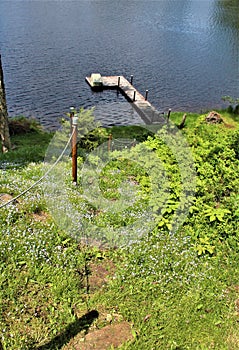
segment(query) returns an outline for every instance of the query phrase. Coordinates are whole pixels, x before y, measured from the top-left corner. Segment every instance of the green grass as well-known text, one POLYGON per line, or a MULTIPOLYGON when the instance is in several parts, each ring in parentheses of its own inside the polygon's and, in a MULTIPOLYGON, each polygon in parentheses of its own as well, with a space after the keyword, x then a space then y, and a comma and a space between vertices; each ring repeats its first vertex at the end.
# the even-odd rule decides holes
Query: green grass
POLYGON ((238 269, 238 249, 233 254, 223 249, 223 256, 211 258, 207 257, 199 258, 186 238, 178 236, 173 238, 161 232, 161 235, 156 235, 130 249, 116 279, 108 289, 104 296, 100 295, 96 299, 98 303, 104 301, 106 306, 113 306, 127 319, 132 322, 136 331, 135 343, 122 347, 124 349, 237 349, 238 343, 238 316, 235 309, 235 301, 238 297, 237 283, 238 269))
POLYGON ((145 128, 140 126, 136 126, 132 125, 133 126, 114 126, 106 130, 109 132, 107 133, 112 135, 113 139, 117 139, 119 138, 124 139, 128 139, 132 140, 135 139, 139 142, 142 142, 146 140, 148 136, 152 135, 152 133, 145 128))
POLYGON ((11 137, 12 147, 13 148, 10 152, 0 155, 1 166, 2 168, 4 163, 7 166, 14 166, 13 162, 14 163, 21 164, 26 164, 30 162, 39 162, 44 160, 45 153, 49 143, 53 135, 54 134, 38 130, 40 131, 34 131, 30 133, 27 133, 23 135, 15 135, 11 137))
MULTIPOLYGON (((185 222, 175 234, 170 233, 169 223, 177 204, 180 187, 175 159, 170 153, 167 146, 151 135, 147 142, 148 147, 153 148, 168 172, 170 187, 170 201, 175 204, 161 216, 157 216, 157 225, 137 242, 123 248, 102 250, 95 247, 87 247, 74 240, 69 233, 58 226, 47 205, 40 184, 16 202, 0 210, 1 233, 0 240, 0 339, 5 349, 18 350, 39 349, 48 343, 48 349, 61 349, 76 333, 88 331, 77 323, 78 316, 90 310, 103 310, 111 315, 118 314, 131 323, 134 340, 123 345, 121 349, 140 350, 150 349, 189 350, 235 350, 239 348, 239 282, 239 238, 238 234, 239 214, 238 204, 239 136, 239 125, 234 116, 222 111, 226 125, 206 125, 200 115, 189 113, 183 133, 193 153, 197 175, 197 187, 192 208, 185 222), (91 261, 99 264, 103 261, 113 261, 116 268, 115 275, 105 289, 88 294, 86 287, 86 275, 91 261)), ((38 130, 31 133, 13 136, 12 142, 16 147, 8 153, 0 156, 0 193, 16 195, 30 186, 42 175, 42 161, 52 135, 38 130)), ((118 189, 121 183, 129 179, 136 185, 140 196, 140 210, 148 205, 147 196, 152 193, 146 172, 135 164, 117 159, 108 164, 101 173, 100 184, 103 197, 114 202, 119 196, 118 189)), ((85 207, 86 214, 93 213, 92 220, 107 231, 107 219, 116 228, 122 224, 122 216, 117 214, 109 216, 89 205, 85 207)), ((69 177, 65 179, 67 192, 76 208, 82 208, 86 200, 80 198, 82 193, 81 182, 77 188, 70 183, 70 158, 65 170, 69 177)), ((112 133, 114 138, 138 138, 140 142, 146 138, 145 129, 130 127, 113 128, 106 133, 112 133)), ((180 124, 183 113, 172 113, 171 118, 176 125, 180 124)), ((137 202, 130 208, 136 212, 137 202)), ((95 322, 98 328, 106 323, 95 322)))

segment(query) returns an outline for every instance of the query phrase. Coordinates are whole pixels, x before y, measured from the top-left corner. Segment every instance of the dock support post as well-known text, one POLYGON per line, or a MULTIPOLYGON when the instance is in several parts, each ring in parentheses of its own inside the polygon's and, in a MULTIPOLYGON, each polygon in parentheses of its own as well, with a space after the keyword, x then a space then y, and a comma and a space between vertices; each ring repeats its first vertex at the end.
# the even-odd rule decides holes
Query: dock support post
POLYGON ((72 140, 72 180, 74 184, 77 184, 77 132, 77 127, 78 119, 77 115, 74 115, 73 119, 72 117, 72 127, 73 131, 72 140))
POLYGON ((134 90, 133 101, 133 103, 136 99, 136 90, 134 90))
POLYGON ((147 102, 148 96, 148 90, 146 90, 145 95, 145 99, 147 102))
POLYGON ((132 86, 133 83, 133 75, 131 75, 131 79, 130 82, 132 86))
POLYGON ((118 88, 120 85, 120 77, 118 77, 118 88))

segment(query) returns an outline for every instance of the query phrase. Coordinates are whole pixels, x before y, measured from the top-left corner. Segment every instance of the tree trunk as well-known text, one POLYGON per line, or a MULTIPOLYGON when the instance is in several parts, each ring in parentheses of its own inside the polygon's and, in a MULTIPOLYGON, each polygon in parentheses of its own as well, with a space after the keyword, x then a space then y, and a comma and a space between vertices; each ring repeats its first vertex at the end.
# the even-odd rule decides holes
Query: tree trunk
POLYGON ((11 147, 11 146, 8 123, 8 115, 6 101, 5 93, 5 89, 3 75, 2 65, 1 58, 1 54, 0 56, 0 135, 2 147, 2 152, 7 152, 11 147))

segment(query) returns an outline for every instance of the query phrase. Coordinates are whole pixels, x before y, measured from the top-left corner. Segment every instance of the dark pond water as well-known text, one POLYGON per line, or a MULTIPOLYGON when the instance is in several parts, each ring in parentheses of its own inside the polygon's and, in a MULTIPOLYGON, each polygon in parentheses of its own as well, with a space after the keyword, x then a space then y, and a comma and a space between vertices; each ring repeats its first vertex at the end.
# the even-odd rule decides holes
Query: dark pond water
MULTIPOLYGON (((86 76, 98 71, 103 75, 124 75, 128 78, 133 74, 135 87, 142 93, 148 88, 150 102, 161 110, 167 110, 170 106, 173 110, 202 111, 212 108, 223 107, 222 96, 227 95, 239 97, 239 2, 235 0, 218 1, 190 0, 130 1, 126 0, 74 1, 6 1, 0 0, 0 45, 4 72, 9 114, 11 116, 22 114, 36 117, 47 127, 58 127, 58 121, 71 106, 97 107, 101 112, 105 106, 116 113, 109 122, 127 123, 127 118, 137 119, 128 105, 124 103, 124 99, 115 92, 92 93, 84 80, 86 76), (117 108, 122 102, 124 114, 117 116, 117 108)), ((106 122, 111 118, 106 113, 99 112, 98 118, 106 122)))

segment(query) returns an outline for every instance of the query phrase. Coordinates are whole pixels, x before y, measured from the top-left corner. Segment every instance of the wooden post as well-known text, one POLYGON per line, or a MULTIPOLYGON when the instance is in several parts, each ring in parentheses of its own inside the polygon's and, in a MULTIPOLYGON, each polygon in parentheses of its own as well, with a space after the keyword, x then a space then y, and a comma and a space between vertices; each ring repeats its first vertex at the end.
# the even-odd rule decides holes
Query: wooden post
POLYGON ((120 85, 120 77, 118 77, 118 88, 120 85))
POLYGON ((147 102, 148 94, 148 90, 146 90, 145 95, 145 99, 147 102))
POLYGON ((179 126, 179 129, 182 129, 185 125, 186 120, 187 116, 186 112, 183 116, 182 120, 179 126))
POLYGON ((72 179, 74 184, 77 184, 77 126, 78 118, 76 114, 72 119, 72 126, 73 130, 72 141, 72 179))
POLYGON ((168 110, 167 121, 169 121, 170 115, 171 113, 171 109, 168 110))
POLYGON ((136 99, 136 90, 134 90, 133 101, 133 103, 136 99))
POLYGON ((133 83, 133 75, 131 75, 131 79, 130 82, 132 86, 133 83))
POLYGON ((111 151, 111 146, 112 138, 112 134, 110 134, 108 140, 108 152, 111 151))
MULTIPOLYGON (((70 107, 70 133, 71 135, 73 131, 72 122, 74 115, 75 108, 74 107, 70 107)), ((71 143, 72 145, 72 140, 71 143)))

